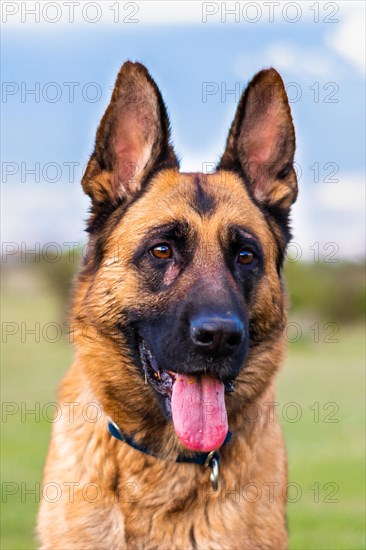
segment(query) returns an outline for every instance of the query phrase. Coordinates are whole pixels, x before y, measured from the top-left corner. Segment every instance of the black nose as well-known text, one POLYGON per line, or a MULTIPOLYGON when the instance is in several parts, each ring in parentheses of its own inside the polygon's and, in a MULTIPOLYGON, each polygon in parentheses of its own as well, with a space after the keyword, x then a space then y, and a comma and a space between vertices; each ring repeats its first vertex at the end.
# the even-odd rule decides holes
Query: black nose
POLYGON ((191 320, 190 329, 190 334, 197 351, 208 353, 212 355, 217 355, 226 356, 234 352, 244 339, 244 327, 242 322, 237 317, 208 315, 198 315, 191 320))

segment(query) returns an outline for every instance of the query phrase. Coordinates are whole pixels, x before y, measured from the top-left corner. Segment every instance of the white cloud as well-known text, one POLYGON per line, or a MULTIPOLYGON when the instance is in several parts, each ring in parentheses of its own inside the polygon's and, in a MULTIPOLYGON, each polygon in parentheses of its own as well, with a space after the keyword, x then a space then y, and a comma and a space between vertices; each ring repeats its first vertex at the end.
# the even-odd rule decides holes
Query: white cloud
POLYGON ((60 244, 67 242, 85 242, 86 236, 84 230, 89 200, 83 193, 79 183, 58 182, 54 184, 46 183, 20 184, 3 184, 1 191, 2 213, 1 234, 3 243, 10 242, 19 244, 25 241, 30 249, 38 243, 56 242, 60 244))
POLYGON ((175 0, 171 2, 164 0, 139 0, 127 2, 117 2, 113 0, 99 0, 91 2, 87 0, 82 0, 78 2, 66 2, 62 1, 40 2, 33 1, 26 2, 2 1, 1 6, 2 23, 7 27, 16 25, 23 28, 30 26, 48 25, 53 30, 68 24, 85 25, 91 29, 97 25, 117 25, 121 30, 133 27, 135 23, 150 25, 181 25, 185 24, 224 25, 241 25, 244 31, 246 26, 258 25, 271 23, 278 24, 293 25, 294 23, 313 22, 316 17, 320 18, 329 17, 336 18, 341 11, 349 9, 349 5, 360 4, 362 0, 358 2, 345 1, 337 2, 337 6, 341 8, 336 14, 332 14, 333 4, 316 7, 319 3, 282 0, 275 2, 248 2, 244 0, 227 2, 191 0, 175 0))
MULTIPOLYGON (((339 11, 333 17, 337 22, 328 25, 323 38, 324 42, 317 47, 301 46, 292 41, 282 40, 272 42, 261 51, 254 55, 243 55, 236 64, 236 73, 241 76, 250 70, 255 71, 260 67, 274 66, 279 70, 298 77, 331 77, 340 73, 339 63, 336 56, 340 56, 350 63, 359 72, 364 74, 366 66, 365 61, 365 3, 361 1, 338 2, 339 11)), ((303 9, 302 13, 305 21, 315 23, 310 17, 312 11, 303 9)))
POLYGON ((298 200, 294 208, 293 222, 294 232, 294 239, 301 247, 303 259, 310 259, 314 257, 314 243, 319 243, 320 250, 327 254, 337 249, 336 257, 340 259, 361 260, 365 258, 365 173, 347 173, 341 175, 337 183, 320 183, 315 186, 306 186, 306 182, 300 182, 300 192, 298 200))
POLYGON ((363 74, 365 73, 365 4, 362 2, 351 2, 347 5, 342 2, 342 16, 335 30, 330 31, 325 37, 325 41, 328 46, 350 62, 363 74))
POLYGON ((203 7, 201 2, 189 2, 181 0, 169 2, 163 0, 127 2, 116 2, 112 0, 105 0, 93 2, 82 1, 73 3, 67 2, 3 2, 1 12, 2 22, 6 27, 13 26, 27 27, 37 25, 45 25, 56 30, 67 25, 84 25, 92 31, 95 25, 104 25, 113 26, 123 29, 133 29, 136 24, 160 25, 179 24, 193 24, 202 22, 202 13, 203 7))
POLYGON ((324 76, 332 74, 333 70, 333 63, 329 56, 323 50, 307 48, 307 49, 300 48, 293 43, 279 42, 271 44, 264 52, 264 55, 269 65, 273 65, 280 70, 295 74, 315 76, 324 76))
POLYGON ((242 78, 243 74, 248 74, 257 72, 261 68, 266 68, 272 66, 282 73, 291 77, 303 79, 307 77, 311 78, 330 77, 335 74, 338 69, 331 56, 324 48, 306 48, 300 47, 293 42, 285 41, 274 41, 255 55, 243 55, 235 62, 234 69, 237 76, 242 78))
POLYGON ((338 182, 330 183, 320 183, 316 193, 316 199, 319 205, 327 210, 336 211, 340 211, 356 216, 362 216, 365 211, 365 175, 361 173, 349 174, 341 175, 338 182))

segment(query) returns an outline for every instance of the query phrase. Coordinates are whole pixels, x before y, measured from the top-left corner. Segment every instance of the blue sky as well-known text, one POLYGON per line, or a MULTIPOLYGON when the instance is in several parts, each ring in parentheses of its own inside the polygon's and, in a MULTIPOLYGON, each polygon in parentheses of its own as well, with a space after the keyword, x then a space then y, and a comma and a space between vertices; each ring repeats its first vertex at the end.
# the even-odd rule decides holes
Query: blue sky
MULTIPOLYGON (((301 245, 304 257, 311 257, 310 245, 318 241, 321 247, 332 241, 339 245, 339 257, 358 259, 364 255, 364 158, 365 140, 364 119, 365 69, 362 55, 364 39, 364 4, 360 2, 319 3, 318 22, 314 22, 315 13, 308 8, 314 3, 292 3, 295 7, 284 12, 285 2, 274 10, 274 21, 270 24, 266 5, 259 3, 261 17, 254 24, 255 11, 237 12, 238 22, 220 12, 221 3, 177 2, 173 11, 171 3, 153 2, 131 3, 139 10, 132 16, 138 23, 114 23, 111 7, 115 2, 103 2, 99 22, 89 23, 77 11, 75 23, 68 23, 63 2, 59 2, 62 18, 55 24, 46 20, 57 16, 57 12, 39 13, 39 23, 26 13, 7 14, 2 35, 2 241, 34 243, 84 241, 83 228, 88 202, 82 195, 79 184, 81 170, 92 150, 95 130, 109 100, 113 83, 120 66, 127 59, 139 60, 145 64, 157 82, 167 103, 172 123, 175 148, 182 159, 182 170, 202 170, 202 164, 215 162, 222 152, 228 128, 234 114, 239 91, 258 70, 271 65, 278 69, 287 85, 296 127, 298 147, 296 159, 301 174, 299 199, 294 211, 294 240, 301 245), (202 22, 202 10, 217 11, 206 16, 207 22, 202 22), (302 6, 299 21, 289 22, 297 16, 296 5, 302 6), (74 181, 70 181, 70 162, 75 168, 74 181), (334 15, 328 5, 340 8, 334 15), (35 88, 37 96, 25 92, 35 88), (28 172, 36 167, 37 175, 28 172), (72 86, 75 98, 70 100, 72 86), (339 22, 323 22, 327 18, 339 22)), ((126 18, 127 10, 119 14, 126 18)))

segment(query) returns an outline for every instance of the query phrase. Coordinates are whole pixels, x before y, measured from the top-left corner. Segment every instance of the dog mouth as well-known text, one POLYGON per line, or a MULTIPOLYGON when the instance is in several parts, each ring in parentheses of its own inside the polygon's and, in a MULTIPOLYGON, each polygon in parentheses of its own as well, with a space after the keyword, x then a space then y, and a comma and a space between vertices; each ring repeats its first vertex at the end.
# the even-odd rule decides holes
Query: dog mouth
POLYGON ((172 420, 176 434, 185 447, 191 450, 205 452, 217 449, 223 444, 228 432, 228 424, 225 400, 225 394, 234 391, 234 380, 224 383, 218 379, 208 374, 182 373, 161 369, 151 351, 144 340, 140 338, 139 351, 145 378, 145 383, 149 383, 155 391, 163 400, 167 414, 172 420))

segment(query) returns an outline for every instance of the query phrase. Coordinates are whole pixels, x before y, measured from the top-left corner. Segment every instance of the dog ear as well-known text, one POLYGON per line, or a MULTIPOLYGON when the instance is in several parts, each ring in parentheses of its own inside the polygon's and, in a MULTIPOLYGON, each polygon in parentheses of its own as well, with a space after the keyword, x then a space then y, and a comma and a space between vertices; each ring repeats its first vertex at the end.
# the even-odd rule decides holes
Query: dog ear
POLYGON ((149 173, 160 167, 171 167, 178 168, 178 162, 170 142, 170 125, 163 99, 157 86, 145 67, 139 63, 125 62, 118 75, 110 103, 99 125, 96 136, 95 147, 82 180, 83 191, 90 196, 94 205, 110 203, 116 204, 123 200, 130 200, 139 190, 144 180, 149 173))
POLYGON ((290 108, 283 81, 277 71, 272 68, 260 72, 254 77, 245 90, 240 100, 237 111, 228 136, 225 151, 218 166, 219 169, 241 171, 255 198, 260 202, 271 207, 278 207, 287 212, 296 199, 297 193, 297 180, 293 165, 295 146, 295 135, 290 108))

